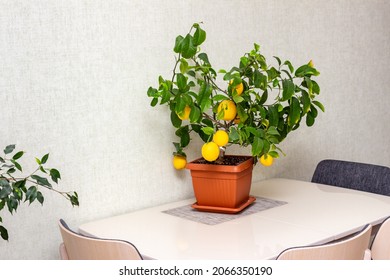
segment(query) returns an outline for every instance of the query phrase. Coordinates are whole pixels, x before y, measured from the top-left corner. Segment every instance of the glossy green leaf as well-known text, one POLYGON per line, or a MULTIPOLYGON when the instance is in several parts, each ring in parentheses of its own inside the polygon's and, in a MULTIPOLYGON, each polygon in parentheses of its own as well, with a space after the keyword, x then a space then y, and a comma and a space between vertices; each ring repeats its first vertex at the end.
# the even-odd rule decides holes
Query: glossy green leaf
POLYGON ((6 228, 0 225, 0 234, 3 240, 8 240, 9 238, 8 232, 6 228))
POLYGON ((312 116, 310 112, 306 115, 306 125, 309 127, 313 126, 314 122, 315 122, 315 118, 312 116))
POLYGON ((35 180, 36 180, 37 183, 41 185, 46 186, 51 188, 52 186, 47 179, 47 178, 42 177, 38 175, 32 175, 31 178, 35 180))
POLYGON ((290 99, 293 95, 294 94, 295 86, 293 82, 290 80, 286 79, 282 81, 283 90, 282 95, 282 101, 285 101, 290 99))
POLYGON ((181 126, 182 122, 182 121, 173 110, 171 113, 171 122, 173 126, 177 128, 181 126))
POLYGON ((320 102, 316 100, 314 100, 313 103, 314 104, 319 108, 320 108, 322 112, 325 112, 325 108, 323 104, 320 102))
POLYGON ((194 34, 193 41, 194 45, 197 46, 201 45, 206 39, 206 32, 198 25, 194 34))
POLYGON ((175 41, 174 52, 176 53, 180 53, 182 49, 182 44, 184 39, 183 36, 179 35, 180 36, 177 36, 175 41))
POLYGON ((188 59, 189 58, 193 57, 196 53, 197 49, 196 44, 195 46, 193 42, 193 38, 191 35, 187 34, 187 35, 184 39, 181 44, 181 53, 183 57, 188 59))
POLYGON ((253 156, 260 155, 262 153, 264 146, 264 140, 258 137, 254 137, 254 139, 252 145, 252 149, 251 151, 253 156))
POLYGON ((304 114, 305 114, 310 110, 310 106, 311 104, 309 95, 306 91, 302 91, 301 101, 303 106, 303 108, 302 109, 304 114))
POLYGON ((182 90, 186 88, 187 86, 187 79, 183 74, 179 73, 176 76, 177 81, 177 85, 180 90, 182 90))
POLYGON ((58 183, 58 179, 62 179, 61 178, 60 172, 56 169, 52 168, 51 170, 50 168, 50 176, 52 180, 56 183, 58 183))
POLYGON ((295 76, 297 77, 312 76, 310 75, 318 76, 320 74, 315 68, 308 66, 310 65, 305 64, 298 68, 295 72, 295 76))
POLYGON ((45 164, 47 161, 49 157, 49 154, 47 154, 43 156, 41 160, 41 164, 45 164))
POLYGON ((202 127, 201 130, 207 135, 213 135, 214 133, 214 128, 212 127, 202 127))
POLYGON ((200 109, 196 106, 192 106, 191 109, 189 117, 191 122, 198 122, 201 115, 201 113, 200 109))
POLYGON ((22 157, 24 153, 23 151, 20 151, 16 153, 12 158, 14 160, 16 160, 22 157))
POLYGON ((297 98, 293 97, 291 101, 290 107, 290 111, 288 119, 288 125, 291 127, 298 123, 300 119, 301 110, 300 105, 300 104, 297 98))

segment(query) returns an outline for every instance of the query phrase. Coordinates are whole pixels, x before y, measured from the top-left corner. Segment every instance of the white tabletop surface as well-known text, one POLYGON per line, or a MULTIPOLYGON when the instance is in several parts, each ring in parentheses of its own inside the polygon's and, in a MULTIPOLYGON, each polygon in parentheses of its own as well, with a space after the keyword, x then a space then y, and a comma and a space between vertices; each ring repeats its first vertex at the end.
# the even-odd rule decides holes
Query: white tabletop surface
POLYGON ((287 202, 287 204, 255 213, 215 225, 208 225, 163 213, 162 211, 194 203, 194 199, 184 200, 87 223, 80 226, 79 231, 84 234, 105 238, 123 239, 132 242, 139 250, 141 254, 149 258, 170 260, 183 259, 273 259, 284 249, 289 247, 323 243, 337 239, 359 230, 367 223, 375 225, 383 221, 390 213, 390 197, 364 192, 307 182, 287 179, 271 179, 252 183, 251 195, 264 197, 287 202))

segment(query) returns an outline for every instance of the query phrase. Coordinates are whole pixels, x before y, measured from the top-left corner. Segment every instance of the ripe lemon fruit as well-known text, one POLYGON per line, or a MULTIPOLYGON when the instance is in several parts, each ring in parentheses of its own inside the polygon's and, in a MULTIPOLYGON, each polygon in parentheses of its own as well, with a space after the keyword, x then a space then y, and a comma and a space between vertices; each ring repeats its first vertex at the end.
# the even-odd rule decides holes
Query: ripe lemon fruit
POLYGON ((209 143, 205 143, 202 147, 201 152, 204 159, 211 162, 211 161, 215 161, 219 156, 220 151, 218 145, 214 142, 207 142, 209 143))
POLYGON ((273 163, 273 157, 269 155, 262 155, 260 158, 260 163, 265 166, 267 166, 267 167, 272 165, 273 163))
POLYGON ((217 144, 217 145, 221 147, 221 146, 225 146, 227 144, 229 140, 229 136, 227 132, 223 130, 218 130, 213 136, 213 142, 217 144))
POLYGON ((186 158, 186 157, 179 155, 175 155, 173 158, 173 165, 175 169, 180 170, 185 168, 187 163, 186 158))
POLYGON ((184 108, 183 112, 182 112, 179 114, 177 114, 180 119, 183 120, 187 120, 189 117, 191 110, 191 109, 188 105, 184 108))
MULTIPOLYGON (((233 90, 234 93, 234 89, 237 93, 237 95, 241 95, 243 93, 244 87, 243 83, 239 83, 241 84, 236 85, 233 90)), ((231 80, 229 84, 232 84, 233 80, 231 80)))
POLYGON ((234 119, 236 117, 237 113, 237 109, 235 103, 231 100, 223 100, 218 106, 217 113, 218 111, 218 114, 223 110, 224 113, 222 119, 226 121, 230 121, 234 119))

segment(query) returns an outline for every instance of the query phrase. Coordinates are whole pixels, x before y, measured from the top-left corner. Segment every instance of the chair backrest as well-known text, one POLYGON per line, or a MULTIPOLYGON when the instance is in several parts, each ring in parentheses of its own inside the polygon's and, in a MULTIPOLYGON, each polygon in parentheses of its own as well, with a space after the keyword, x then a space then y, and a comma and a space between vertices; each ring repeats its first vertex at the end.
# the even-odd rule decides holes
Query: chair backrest
POLYGON ((367 224, 361 231, 354 235, 348 238, 335 242, 322 245, 318 245, 297 247, 289 248, 281 252, 277 258, 277 260, 363 260, 365 256, 365 252, 369 245, 372 226, 367 224))
POLYGON ((135 246, 129 242, 122 240, 102 239, 85 236, 71 230, 62 218, 59 222, 59 226, 63 241, 59 248, 61 257, 64 260, 139 260, 143 258, 135 246))
POLYGON ((385 166, 376 165, 364 163, 353 162, 329 159, 319 162, 315 170, 312 178, 312 182, 330 185, 347 188, 385 195, 390 196, 390 168, 385 166))
POLYGON ((374 260, 390 260, 390 217, 388 217, 382 224, 379 229, 372 242, 371 251, 371 258, 374 260))

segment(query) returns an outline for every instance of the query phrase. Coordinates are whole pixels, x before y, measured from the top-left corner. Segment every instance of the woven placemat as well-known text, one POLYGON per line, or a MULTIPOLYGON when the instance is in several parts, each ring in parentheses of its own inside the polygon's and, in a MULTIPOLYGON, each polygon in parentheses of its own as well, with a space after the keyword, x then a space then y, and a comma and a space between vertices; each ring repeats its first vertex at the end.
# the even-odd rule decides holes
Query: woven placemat
POLYGON ((218 224, 252 214, 286 204, 288 203, 284 201, 280 201, 262 197, 256 197, 256 201, 242 211, 236 214, 228 214, 207 212, 203 212, 192 208, 191 205, 187 205, 163 211, 161 212, 171 215, 197 222, 209 225, 214 225, 218 224))

